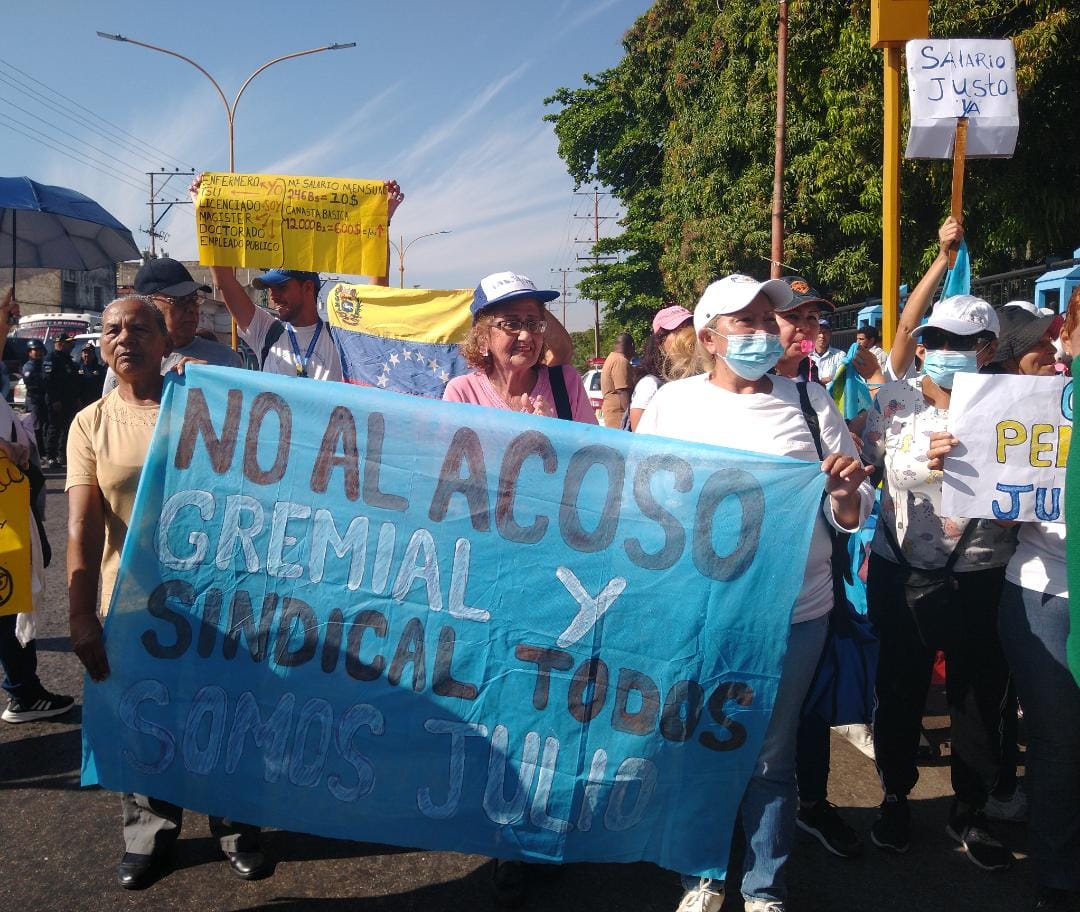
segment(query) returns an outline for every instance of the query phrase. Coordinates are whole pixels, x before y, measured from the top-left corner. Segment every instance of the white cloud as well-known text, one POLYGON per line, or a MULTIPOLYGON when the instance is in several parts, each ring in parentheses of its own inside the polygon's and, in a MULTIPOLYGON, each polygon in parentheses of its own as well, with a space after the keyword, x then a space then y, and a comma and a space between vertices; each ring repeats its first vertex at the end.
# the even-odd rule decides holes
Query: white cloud
POLYGON ((558 34, 564 35, 581 27, 610 8, 619 4, 623 0, 599 0, 593 5, 580 9, 577 14, 567 19, 558 34))
POLYGON ((473 101, 462 110, 441 122, 418 139, 409 151, 398 164, 401 174, 409 171, 418 163, 426 159, 433 150, 455 136, 467 123, 487 106, 496 96, 517 79, 532 65, 526 61, 506 75, 482 89, 473 101))
POLYGON ((380 114, 386 103, 400 87, 400 82, 392 85, 364 103, 349 117, 337 127, 308 146, 262 167, 263 173, 278 174, 311 173, 319 163, 340 155, 342 148, 353 142, 359 128, 363 128, 364 143, 372 143, 385 125, 380 114))

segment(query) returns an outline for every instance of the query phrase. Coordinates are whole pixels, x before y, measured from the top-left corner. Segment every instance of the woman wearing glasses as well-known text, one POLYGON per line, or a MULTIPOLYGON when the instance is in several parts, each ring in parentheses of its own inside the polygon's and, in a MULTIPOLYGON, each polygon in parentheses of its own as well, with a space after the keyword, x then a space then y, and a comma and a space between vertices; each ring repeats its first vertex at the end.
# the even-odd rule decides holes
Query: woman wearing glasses
POLYGON ((871 547, 867 592, 870 616, 878 628, 881 649, 877 678, 878 707, 874 724, 875 755, 885 794, 880 815, 870 831, 873 843, 883 850, 904 854, 910 845, 910 815, 906 798, 918 779, 916 761, 921 721, 937 649, 947 656, 947 696, 951 719, 953 801, 946 830, 976 865, 988 871, 1008 867, 1013 857, 990 831, 983 810, 988 797, 1010 772, 1003 762, 1002 713, 1010 674, 997 633, 997 616, 1006 566, 1015 548, 1015 532, 989 520, 965 520, 940 515, 943 457, 959 442, 948 432, 948 413, 954 380, 959 373, 975 373, 994 358, 1000 319, 987 302, 967 294, 940 300, 928 322, 916 330, 925 348, 924 375, 883 385, 868 416, 863 439, 863 460, 884 470, 882 512, 871 547))
POLYGON ((485 277, 476 288, 471 308, 474 323, 462 347, 462 354, 475 372, 454 378, 446 385, 444 400, 487 406, 596 424, 596 418, 581 379, 571 366, 544 366, 544 334, 547 327, 545 304, 559 296, 555 291, 538 290, 529 278, 509 272, 500 272, 485 277))

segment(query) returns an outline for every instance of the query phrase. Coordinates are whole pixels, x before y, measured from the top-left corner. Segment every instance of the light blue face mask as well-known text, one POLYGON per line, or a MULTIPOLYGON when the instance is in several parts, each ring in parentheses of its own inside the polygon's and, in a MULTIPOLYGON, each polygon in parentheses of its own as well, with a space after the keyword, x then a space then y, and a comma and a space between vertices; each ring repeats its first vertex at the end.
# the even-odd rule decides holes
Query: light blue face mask
POLYGON ((978 373, 977 352, 957 352, 946 350, 929 350, 925 352, 924 365, 924 372, 935 384, 944 389, 952 389, 955 373, 978 373))
POLYGON ((724 335, 712 329, 713 333, 727 340, 727 353, 721 357, 740 378, 751 381, 758 380, 776 365, 784 351, 778 335, 767 333, 755 333, 724 335))

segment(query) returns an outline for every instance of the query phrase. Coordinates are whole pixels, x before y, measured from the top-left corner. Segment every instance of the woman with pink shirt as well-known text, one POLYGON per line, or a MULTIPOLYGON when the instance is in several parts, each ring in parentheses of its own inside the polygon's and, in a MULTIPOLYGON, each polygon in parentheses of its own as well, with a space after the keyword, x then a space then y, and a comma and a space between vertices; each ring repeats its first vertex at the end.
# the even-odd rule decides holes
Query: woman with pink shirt
MULTIPOLYGON (((597 424, 596 416, 580 377, 571 366, 544 366, 544 334, 547 327, 545 304, 558 297, 558 292, 538 290, 531 279, 511 272, 500 272, 483 278, 475 291, 472 305, 473 325, 461 349, 465 361, 476 370, 471 373, 453 378, 444 389, 444 400, 597 424)), ((497 859, 493 873, 493 885, 499 905, 510 906, 523 902, 538 865, 497 859)))
POLYGON ((454 378, 447 384, 443 396, 445 400, 505 409, 596 424, 596 418, 579 375, 571 366, 543 366, 544 334, 547 327, 545 304, 558 296, 557 292, 537 289, 529 278, 510 272, 500 272, 485 277, 476 288, 472 305, 473 325, 462 347, 462 354, 475 372, 454 378))

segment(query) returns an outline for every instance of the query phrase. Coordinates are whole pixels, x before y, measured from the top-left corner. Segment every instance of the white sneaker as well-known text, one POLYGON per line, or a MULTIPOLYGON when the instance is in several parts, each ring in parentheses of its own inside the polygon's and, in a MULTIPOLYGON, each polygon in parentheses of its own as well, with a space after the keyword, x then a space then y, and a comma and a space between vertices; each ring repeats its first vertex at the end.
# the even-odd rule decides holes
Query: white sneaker
POLYGON ((676 912, 720 912, 724 902, 724 890, 722 885, 717 886, 711 879, 702 878, 697 887, 687 890, 677 908, 676 912))
POLYGON ((745 899, 744 912, 785 912, 785 906, 783 901, 762 899, 745 899))
POLYGON ((875 759, 872 731, 869 725, 863 724, 852 724, 848 725, 833 726, 833 730, 850 742, 857 749, 871 760, 875 759))
POLYGON ((1003 822, 1021 822, 1026 820, 1028 815, 1028 800, 1022 787, 1018 784, 1013 793, 1008 799, 999 799, 992 795, 987 800, 983 809, 986 817, 1003 822))

